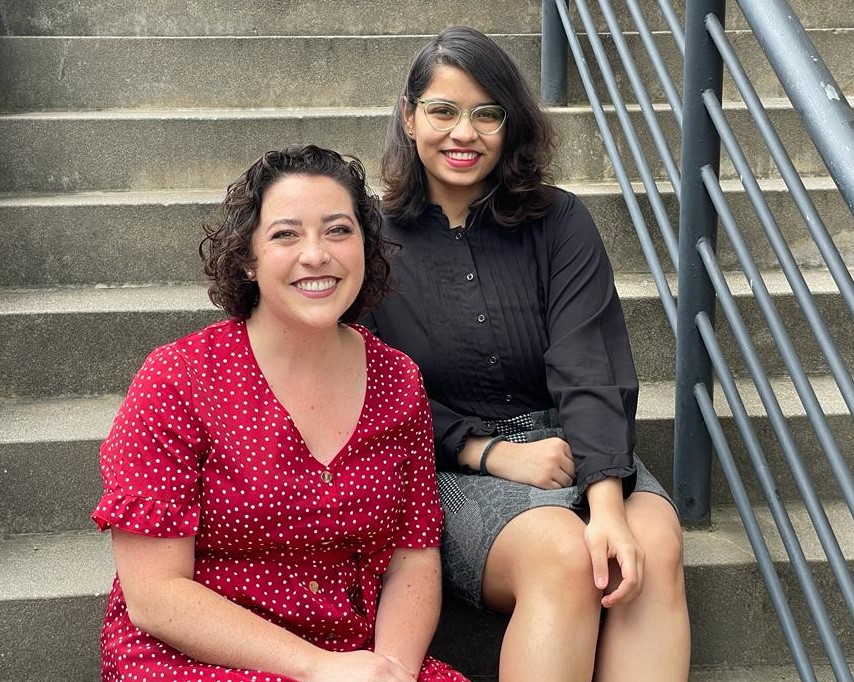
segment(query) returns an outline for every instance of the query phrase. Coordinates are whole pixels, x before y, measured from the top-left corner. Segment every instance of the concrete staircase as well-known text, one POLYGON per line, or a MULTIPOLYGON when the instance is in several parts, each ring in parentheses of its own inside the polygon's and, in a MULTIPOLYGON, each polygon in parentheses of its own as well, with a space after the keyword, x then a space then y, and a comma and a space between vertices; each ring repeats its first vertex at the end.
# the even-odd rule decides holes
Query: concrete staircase
MULTIPOLYGON (((125 389, 148 350, 220 317, 203 293, 195 251, 202 221, 212 213, 227 183, 263 151, 297 142, 314 142, 360 156, 375 177, 382 132, 410 58, 425 37, 450 24, 467 23, 494 35, 516 55, 535 84, 539 77, 539 1, 495 3, 486 10, 473 0, 316 2, 264 0, 239 5, 221 0, 188 3, 171 0, 54 3, 50 0, 0 0, 0 389, 0 681, 89 682, 98 679, 98 629, 113 570, 108 538, 96 535, 87 516, 101 491, 96 454, 125 389)), ((584 198, 597 219, 615 266, 643 385, 639 421, 640 453, 663 482, 671 478, 674 346, 588 106, 574 85, 571 106, 551 111, 562 135, 558 180, 584 198)), ((797 680, 728 492, 716 468, 714 527, 686 533, 686 565, 693 629, 693 681, 797 680)), ((850 263, 854 258, 853 222, 808 141, 734 5, 729 18, 735 42, 824 217, 850 263)), ((854 362, 854 327, 789 202, 730 84, 726 84, 727 107, 826 318, 848 362, 854 362)), ((803 325, 793 298, 751 214, 731 166, 723 161, 724 184, 816 387, 840 443, 854 444, 854 425, 803 325)), ((729 276, 810 467, 847 556, 854 561, 854 528, 741 274, 729 276)), ((449 599, 433 649, 478 680, 494 680, 504 618, 476 612, 449 599)), ((793 3, 846 93, 854 93, 854 16, 848 0, 819 3, 803 0, 793 3)), ((816 539, 806 531, 802 539, 847 654, 854 660, 854 633, 816 539)), ((781 467, 774 438, 757 399, 748 404, 772 467, 781 467)), ((648 15, 670 63, 678 63, 672 43, 650 0, 648 15)), ((774 531, 768 539, 788 593, 797 591, 774 531)), ((755 481, 745 472, 762 523, 770 527, 755 481)), ((738 374, 744 376, 731 336, 723 332, 724 344, 738 374)), ((783 474, 778 487, 783 498, 795 500, 794 483, 783 474)), ((793 500, 791 514, 797 527, 808 526, 802 508, 793 500)), ((673 140, 679 140, 665 106, 659 115, 673 140)), ((720 254, 726 268, 736 262, 723 237, 720 254)), ((728 433, 735 433, 725 405, 719 409, 728 433)), ((731 443, 746 472, 745 457, 735 438, 731 443)), ((806 624, 807 614, 794 596, 796 615, 806 624)), ((675 225, 676 200, 665 190, 675 225)), ((815 635, 807 634, 810 651, 819 652, 815 635)), ((844 447, 853 466, 854 448, 844 447)))

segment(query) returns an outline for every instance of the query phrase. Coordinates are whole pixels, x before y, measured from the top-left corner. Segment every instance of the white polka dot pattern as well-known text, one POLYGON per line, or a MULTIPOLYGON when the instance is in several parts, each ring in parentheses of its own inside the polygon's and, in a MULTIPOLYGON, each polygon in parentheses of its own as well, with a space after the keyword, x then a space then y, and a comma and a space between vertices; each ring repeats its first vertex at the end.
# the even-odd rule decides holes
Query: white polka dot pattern
MULTIPOLYGON (((195 580, 269 620, 325 649, 344 651, 370 647, 381 581, 395 548, 439 547, 443 517, 437 494, 429 408, 418 369, 407 356, 386 346, 361 327, 354 327, 364 336, 368 371, 365 402, 353 435, 327 467, 312 456, 290 416, 273 394, 255 361, 243 322, 225 320, 152 352, 137 375, 100 451, 105 491, 92 516, 102 530, 110 527, 158 537, 196 536, 195 580)), ((286 682, 284 677, 259 672, 232 670, 196 662, 131 625, 117 578, 110 596, 101 639, 104 681, 195 680, 286 682)), ((428 656, 419 678, 420 682, 466 680, 463 676, 428 656)))

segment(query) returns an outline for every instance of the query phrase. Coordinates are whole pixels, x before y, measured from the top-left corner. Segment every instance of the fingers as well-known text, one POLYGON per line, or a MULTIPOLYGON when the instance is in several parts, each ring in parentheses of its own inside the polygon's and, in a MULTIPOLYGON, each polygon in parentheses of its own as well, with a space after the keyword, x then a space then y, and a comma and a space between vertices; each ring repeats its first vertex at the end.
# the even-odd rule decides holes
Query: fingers
POLYGON ((642 551, 627 551, 624 555, 619 554, 616 558, 622 578, 616 588, 611 592, 603 596, 601 604, 607 608, 623 603, 628 603, 638 595, 642 589, 644 561, 642 551))
POLYGON ((586 539, 592 565, 594 581, 595 586, 599 589, 604 590, 607 588, 609 580, 608 553, 607 542, 604 538, 597 535, 588 535, 586 539))

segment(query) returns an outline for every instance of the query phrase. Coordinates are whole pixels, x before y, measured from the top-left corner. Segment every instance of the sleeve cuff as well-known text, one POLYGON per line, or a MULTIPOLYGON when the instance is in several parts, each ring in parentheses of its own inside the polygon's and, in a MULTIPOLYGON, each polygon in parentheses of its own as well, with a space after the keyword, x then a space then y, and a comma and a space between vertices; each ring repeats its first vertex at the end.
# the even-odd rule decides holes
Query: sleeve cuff
POLYGON ((584 479, 577 482, 578 491, 578 495, 574 506, 578 509, 586 509, 590 507, 586 496, 587 491, 591 485, 607 478, 617 478, 621 479, 623 490, 623 499, 628 498, 634 491, 637 479, 637 471, 636 466, 632 465, 628 467, 618 467, 594 472, 584 479))
POLYGON ((102 532, 113 527, 127 532, 158 537, 183 537, 196 535, 199 531, 200 519, 200 508, 198 503, 181 504, 156 499, 139 497, 112 492, 106 492, 101 499, 90 517, 102 532))

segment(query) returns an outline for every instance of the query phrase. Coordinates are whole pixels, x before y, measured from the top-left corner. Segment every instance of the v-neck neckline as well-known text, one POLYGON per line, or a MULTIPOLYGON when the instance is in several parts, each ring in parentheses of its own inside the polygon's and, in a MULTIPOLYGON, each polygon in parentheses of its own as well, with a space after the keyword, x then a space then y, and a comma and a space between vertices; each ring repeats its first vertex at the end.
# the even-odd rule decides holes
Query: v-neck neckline
POLYGON ((241 340, 269 400, 291 425, 295 435, 302 446, 302 450, 309 460, 322 470, 330 470, 343 453, 348 450, 360 430, 367 411, 368 398, 372 369, 369 360, 368 339, 364 329, 359 325, 346 324, 362 337, 366 375, 365 389, 359 414, 352 430, 348 438, 327 463, 320 460, 310 449, 293 417, 285 406, 276 395, 259 365, 249 337, 246 320, 243 320, 240 325, 241 340))

